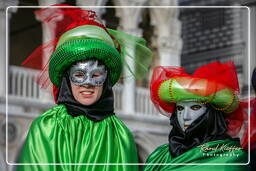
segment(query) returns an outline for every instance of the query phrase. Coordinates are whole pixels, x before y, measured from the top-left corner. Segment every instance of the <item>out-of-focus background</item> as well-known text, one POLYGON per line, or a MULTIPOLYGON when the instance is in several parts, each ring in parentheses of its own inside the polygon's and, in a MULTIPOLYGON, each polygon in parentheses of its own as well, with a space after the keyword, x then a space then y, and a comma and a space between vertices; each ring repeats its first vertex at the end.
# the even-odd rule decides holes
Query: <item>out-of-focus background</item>
MULTIPOLYGON (((0 0, 0 78, 1 82, 0 87, 0 171, 15 171, 15 166, 8 166, 5 161, 6 153, 6 103, 6 90, 8 94, 8 156, 7 161, 11 163, 17 162, 17 158, 26 137, 31 121, 55 104, 50 93, 42 89, 33 81, 38 71, 32 68, 24 68, 21 64, 36 47, 49 40, 54 36, 54 31, 46 30, 44 25, 34 15, 35 8, 9 8, 6 16, 6 7, 11 6, 45 6, 60 3, 79 6, 231 6, 248 6, 249 9, 245 7, 219 8, 145 8, 94 8, 98 15, 109 28, 116 29, 145 38, 153 52, 153 60, 146 78, 142 80, 135 80, 131 77, 121 80, 114 88, 116 114, 121 118, 130 129, 134 135, 138 150, 139 162, 144 162, 149 154, 158 146, 168 142, 168 135, 170 130, 169 119, 159 114, 151 103, 149 91, 150 78, 154 67, 158 65, 171 65, 184 67, 188 73, 193 73, 195 69, 210 62, 219 61, 223 62, 233 60, 236 65, 241 92, 241 98, 247 98, 249 89, 248 82, 250 78, 248 71, 249 66, 253 69, 256 65, 256 0, 171 0, 55 0, 0 0), (248 20, 249 10, 251 15, 250 40, 248 38, 248 20), (6 58, 6 34, 8 38, 8 54, 6 58), (7 75, 8 87, 5 85, 7 75), (9 22, 6 28, 6 18, 9 22), (250 64, 248 56, 250 52, 250 64), (249 40, 251 47, 249 51, 249 40), (8 71, 6 75, 6 66, 8 71)), ((250 95, 254 96, 253 90, 250 95)))

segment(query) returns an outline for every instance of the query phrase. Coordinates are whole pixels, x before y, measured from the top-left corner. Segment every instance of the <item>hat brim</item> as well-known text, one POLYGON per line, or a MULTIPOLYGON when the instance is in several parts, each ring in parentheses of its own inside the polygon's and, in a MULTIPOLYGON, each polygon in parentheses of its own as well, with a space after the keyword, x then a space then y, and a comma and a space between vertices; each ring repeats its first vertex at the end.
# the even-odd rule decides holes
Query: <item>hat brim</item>
POLYGON ((75 39, 66 42, 57 48, 53 53, 50 60, 49 67, 49 76, 51 81, 56 87, 60 86, 62 80, 63 74, 69 67, 73 63, 77 61, 89 59, 97 59, 104 63, 108 71, 112 85, 113 86, 118 80, 121 74, 122 70, 122 63, 121 56, 117 50, 111 46, 107 44, 101 40, 95 39, 75 39))

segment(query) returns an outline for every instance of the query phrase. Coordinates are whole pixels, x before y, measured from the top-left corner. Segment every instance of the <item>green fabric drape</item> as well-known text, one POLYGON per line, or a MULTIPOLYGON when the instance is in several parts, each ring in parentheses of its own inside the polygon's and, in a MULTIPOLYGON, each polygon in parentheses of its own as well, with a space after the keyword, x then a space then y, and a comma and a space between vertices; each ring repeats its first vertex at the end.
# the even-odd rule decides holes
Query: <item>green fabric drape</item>
MULTIPOLYGON (((111 116, 99 122, 94 122, 88 119, 84 116, 73 117, 68 114, 65 105, 59 105, 49 110, 33 121, 21 154, 19 163, 99 163, 138 163, 136 148, 132 135, 126 126, 114 115, 111 116)), ((138 166, 134 165, 95 165, 26 165, 18 166, 18 171, 93 171, 120 171, 118 170, 127 171, 134 171, 138 170, 138 166)))
MULTIPOLYGON (((219 140, 206 143, 202 146, 198 146, 174 158, 170 155, 169 150, 169 144, 165 144, 157 148, 148 158, 146 163, 160 163, 164 164, 164 163, 168 164, 191 163, 202 163, 206 164, 217 163, 225 163, 229 164, 236 163, 247 163, 248 159, 247 158, 248 154, 243 151, 240 147, 239 143, 226 139, 228 140, 219 140), (233 150, 229 151, 228 148, 232 146, 233 150), (205 152, 202 151, 205 150, 205 152)), ((247 170, 247 166, 231 165, 147 165, 144 167, 144 171, 167 171, 171 170, 180 171, 237 171, 242 171, 247 170)))

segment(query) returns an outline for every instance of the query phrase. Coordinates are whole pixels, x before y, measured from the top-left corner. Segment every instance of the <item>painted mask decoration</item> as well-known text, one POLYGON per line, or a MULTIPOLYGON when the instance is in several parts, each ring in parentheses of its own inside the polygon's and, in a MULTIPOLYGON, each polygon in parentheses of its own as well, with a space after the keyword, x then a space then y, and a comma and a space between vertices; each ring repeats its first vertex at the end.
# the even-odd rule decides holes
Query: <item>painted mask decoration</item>
POLYGON ((194 121, 199 117, 205 113, 207 109, 206 105, 204 104, 200 104, 196 102, 192 101, 180 101, 182 102, 177 102, 176 107, 177 118, 180 125, 183 131, 185 131, 192 123, 194 121))
POLYGON ((98 61, 96 60, 85 60, 87 61, 82 61, 78 62, 70 67, 69 74, 69 78, 72 83, 79 86, 85 85, 98 86, 103 86, 107 76, 107 70, 106 70, 104 65, 99 65, 98 61))

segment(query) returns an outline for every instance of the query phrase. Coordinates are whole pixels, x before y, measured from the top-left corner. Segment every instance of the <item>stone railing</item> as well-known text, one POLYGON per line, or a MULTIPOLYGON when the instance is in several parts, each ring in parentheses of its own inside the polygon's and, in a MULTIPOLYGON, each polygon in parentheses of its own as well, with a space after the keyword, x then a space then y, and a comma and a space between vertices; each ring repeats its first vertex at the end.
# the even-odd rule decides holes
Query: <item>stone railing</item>
POLYGON ((9 96, 13 96, 26 98, 33 99, 40 99, 41 95, 41 93, 39 85, 35 82, 36 76, 39 72, 39 71, 33 69, 23 68, 24 67, 11 66, 9 70, 8 81, 8 92, 9 96))

